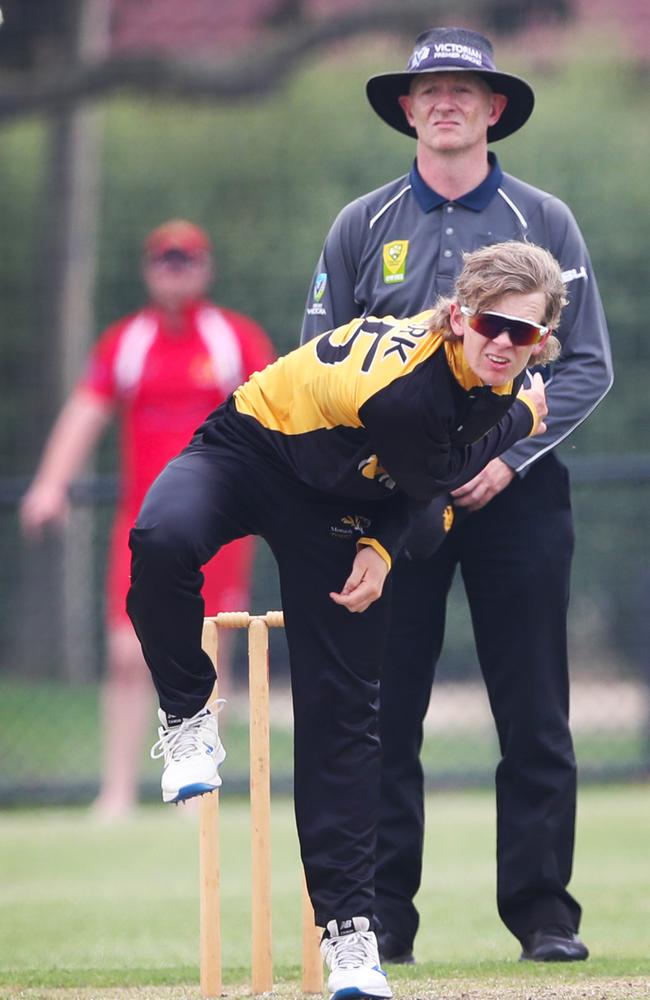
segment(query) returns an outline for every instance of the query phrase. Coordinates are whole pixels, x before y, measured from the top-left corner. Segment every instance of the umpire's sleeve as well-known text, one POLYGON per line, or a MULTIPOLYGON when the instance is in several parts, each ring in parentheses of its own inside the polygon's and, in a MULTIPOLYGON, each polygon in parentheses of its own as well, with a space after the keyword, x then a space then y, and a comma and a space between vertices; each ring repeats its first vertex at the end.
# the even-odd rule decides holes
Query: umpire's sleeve
POLYGON ((557 199, 549 197, 540 206, 538 217, 531 220, 531 240, 549 248, 561 265, 568 299, 557 334, 562 344, 562 355, 544 376, 549 413, 545 421, 548 430, 542 435, 521 441, 502 455, 503 460, 521 476, 533 463, 558 445, 586 419, 609 391, 613 382, 613 368, 608 330, 595 276, 587 249, 575 219, 565 204, 557 199))
POLYGON ((300 340, 302 344, 326 331, 345 324, 361 315, 360 305, 355 298, 357 272, 359 223, 357 206, 353 204, 343 209, 330 229, 313 276, 306 303, 300 340))

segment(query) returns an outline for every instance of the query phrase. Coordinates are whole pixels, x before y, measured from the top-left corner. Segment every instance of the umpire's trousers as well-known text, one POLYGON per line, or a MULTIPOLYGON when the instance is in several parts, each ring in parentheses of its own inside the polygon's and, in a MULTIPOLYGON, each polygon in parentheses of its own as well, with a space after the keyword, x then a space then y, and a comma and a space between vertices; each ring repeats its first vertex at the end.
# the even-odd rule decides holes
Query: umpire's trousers
POLYGON ((552 454, 537 462, 524 478, 518 478, 481 510, 462 520, 431 559, 419 561, 398 560, 393 572, 393 614, 383 675, 380 729, 382 744, 382 781, 376 879, 376 914, 404 949, 411 948, 419 922, 413 899, 420 885, 424 828, 423 777, 419 756, 435 667, 443 641, 446 601, 456 566, 460 565, 470 607, 478 656, 498 733, 501 756, 496 773, 497 811, 497 899, 499 914, 512 933, 519 938, 547 924, 561 924, 577 930, 582 911, 566 889, 572 870, 576 796, 576 767, 568 720, 569 707, 566 620, 571 562, 574 542, 567 470, 552 454))
POLYGON ((188 718, 205 706, 214 684, 214 668, 201 647, 203 610, 200 569, 223 544, 246 534, 259 534, 268 541, 278 562, 290 660, 295 727, 295 809, 303 862, 317 923, 323 927, 329 919, 374 914, 374 874, 380 759, 378 732, 379 671, 387 632, 388 593, 362 614, 352 614, 329 599, 330 591, 340 591, 351 570, 359 532, 342 519, 355 514, 373 520, 378 504, 336 500, 310 490, 258 456, 234 453, 228 446, 191 446, 169 465, 152 485, 131 535, 132 579, 127 605, 164 710, 188 718))

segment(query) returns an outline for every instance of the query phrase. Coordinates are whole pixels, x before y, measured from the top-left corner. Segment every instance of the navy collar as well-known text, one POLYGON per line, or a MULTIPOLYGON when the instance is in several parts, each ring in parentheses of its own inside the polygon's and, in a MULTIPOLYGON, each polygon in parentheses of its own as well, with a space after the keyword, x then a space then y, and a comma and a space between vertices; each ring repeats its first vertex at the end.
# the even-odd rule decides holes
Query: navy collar
MULTIPOLYGON (((488 160, 491 169, 484 181, 471 191, 454 200, 455 203, 476 212, 484 210, 497 192, 503 177, 503 173, 494 153, 488 151, 488 160)), ((409 174, 412 191, 422 210, 427 213, 449 202, 425 183, 418 170, 415 160, 409 174)))

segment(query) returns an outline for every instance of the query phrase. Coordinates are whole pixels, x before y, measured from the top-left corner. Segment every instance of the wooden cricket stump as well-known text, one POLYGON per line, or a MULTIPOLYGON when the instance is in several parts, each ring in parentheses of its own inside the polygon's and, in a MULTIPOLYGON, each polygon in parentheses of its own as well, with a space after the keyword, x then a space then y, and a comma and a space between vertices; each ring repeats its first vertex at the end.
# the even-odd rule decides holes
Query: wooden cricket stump
MULTIPOLYGON (((204 620, 202 645, 217 666, 219 628, 247 628, 248 637, 250 724, 250 778, 252 921, 251 990, 256 996, 273 990, 271 878, 269 670, 268 628, 284 626, 283 612, 271 611, 258 616, 243 612, 224 612, 204 620)), ((200 853, 200 988, 203 997, 218 997, 222 993, 218 795, 214 792, 201 797, 199 829, 200 853)), ((320 933, 314 922, 314 914, 302 875, 302 988, 304 993, 321 993, 323 986, 322 962, 319 947, 320 933)))

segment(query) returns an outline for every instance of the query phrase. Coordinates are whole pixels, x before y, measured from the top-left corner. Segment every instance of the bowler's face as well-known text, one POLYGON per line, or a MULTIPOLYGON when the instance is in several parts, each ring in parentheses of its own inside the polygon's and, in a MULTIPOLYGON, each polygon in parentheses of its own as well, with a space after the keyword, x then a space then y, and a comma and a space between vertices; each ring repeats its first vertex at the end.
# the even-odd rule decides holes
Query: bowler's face
MULTIPOLYGON (((463 347, 466 360, 473 372, 487 385, 502 386, 513 380, 541 351, 547 338, 548 333, 534 346, 517 346, 513 344, 505 326, 495 339, 488 339, 472 329, 457 303, 451 303, 450 321, 453 332, 463 339, 463 347)), ((529 293, 512 293, 501 296, 489 305, 489 311, 543 325, 546 302, 544 293, 537 291, 529 293)))
POLYGON ((409 125, 414 128, 421 143, 433 152, 443 153, 463 151, 486 143, 488 127, 497 123, 508 101, 504 95, 494 93, 482 78, 470 72, 437 72, 418 75, 413 78, 409 95, 398 98, 409 125))

